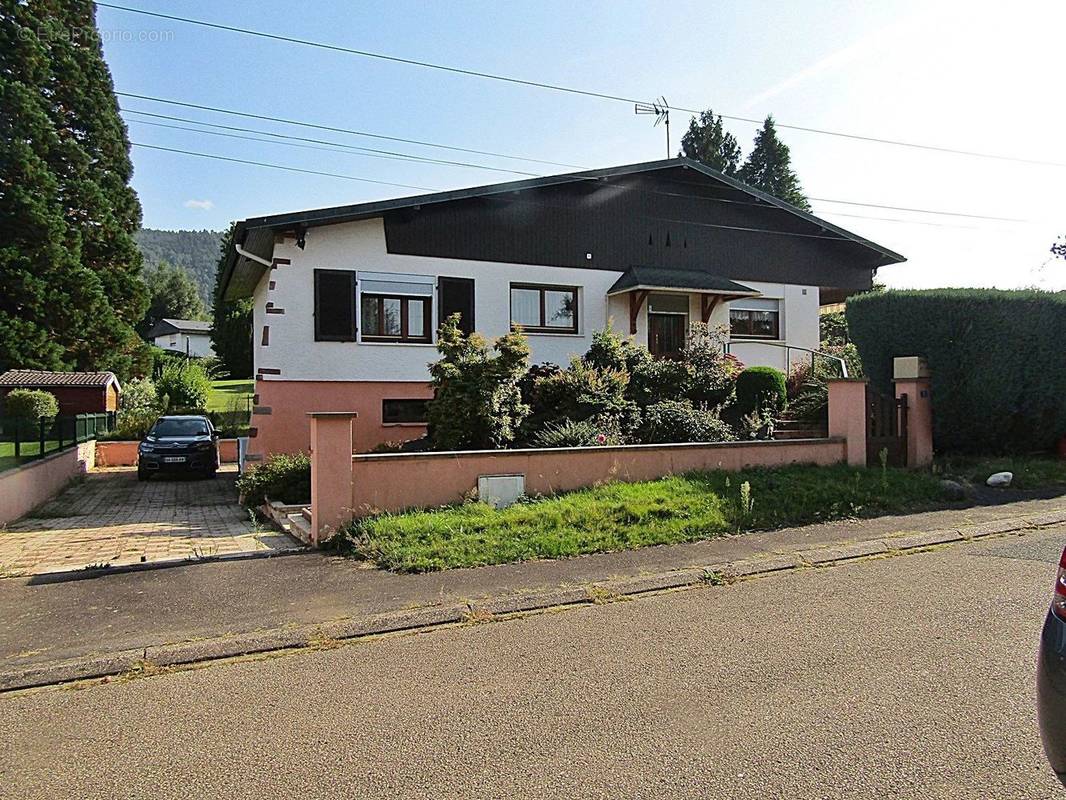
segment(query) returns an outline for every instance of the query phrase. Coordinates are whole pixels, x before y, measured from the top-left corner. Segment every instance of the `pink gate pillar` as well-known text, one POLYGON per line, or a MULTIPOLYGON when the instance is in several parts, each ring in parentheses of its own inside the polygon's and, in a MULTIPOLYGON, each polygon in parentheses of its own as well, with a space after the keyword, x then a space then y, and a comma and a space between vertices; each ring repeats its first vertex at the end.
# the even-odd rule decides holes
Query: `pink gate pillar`
POLYGON ((932 415, 932 399, 930 385, 930 374, 925 360, 918 357, 896 357, 893 361, 893 374, 896 398, 907 395, 908 419, 906 433, 907 465, 912 468, 925 467, 931 464, 933 460, 932 415))
POLYGON ((351 518, 352 474, 352 433, 353 421, 358 415, 354 412, 310 412, 311 424, 311 540, 314 546, 331 537, 342 524, 351 518))
POLYGON ((867 422, 866 399, 867 380, 862 378, 850 379, 831 379, 828 383, 828 433, 830 437, 843 437, 846 441, 846 455, 848 464, 854 466, 865 466, 867 462, 867 422))

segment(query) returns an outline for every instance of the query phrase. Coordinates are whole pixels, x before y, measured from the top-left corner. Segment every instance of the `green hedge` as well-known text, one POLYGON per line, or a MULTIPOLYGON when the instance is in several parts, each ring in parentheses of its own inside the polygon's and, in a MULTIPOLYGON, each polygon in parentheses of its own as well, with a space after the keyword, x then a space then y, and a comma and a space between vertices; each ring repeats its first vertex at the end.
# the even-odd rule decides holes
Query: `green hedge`
POLYGON ((1066 292, 1051 293, 1032 290, 942 289, 871 293, 849 299, 846 313, 851 340, 857 345, 867 375, 877 388, 889 390, 894 356, 921 356, 927 359, 932 375, 935 447, 939 452, 1020 453, 1051 449, 1066 432, 1066 292))

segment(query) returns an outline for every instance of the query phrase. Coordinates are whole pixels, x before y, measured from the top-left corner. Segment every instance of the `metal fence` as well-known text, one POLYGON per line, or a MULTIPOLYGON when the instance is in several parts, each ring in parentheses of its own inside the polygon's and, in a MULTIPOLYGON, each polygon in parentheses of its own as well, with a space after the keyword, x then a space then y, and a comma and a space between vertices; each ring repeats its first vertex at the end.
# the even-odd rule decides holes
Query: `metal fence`
POLYGON ((115 428, 115 412, 49 417, 36 420, 11 417, 0 417, 0 471, 14 467, 90 440, 115 428))

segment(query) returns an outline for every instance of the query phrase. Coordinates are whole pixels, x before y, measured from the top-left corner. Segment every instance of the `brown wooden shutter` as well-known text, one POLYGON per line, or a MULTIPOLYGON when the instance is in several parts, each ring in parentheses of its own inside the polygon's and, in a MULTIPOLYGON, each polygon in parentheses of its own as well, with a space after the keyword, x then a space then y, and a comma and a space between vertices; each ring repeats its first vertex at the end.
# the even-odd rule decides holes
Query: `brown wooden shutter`
POLYGON ((355 302, 355 271, 315 270, 314 277, 315 305, 315 341, 355 341, 356 327, 355 302))

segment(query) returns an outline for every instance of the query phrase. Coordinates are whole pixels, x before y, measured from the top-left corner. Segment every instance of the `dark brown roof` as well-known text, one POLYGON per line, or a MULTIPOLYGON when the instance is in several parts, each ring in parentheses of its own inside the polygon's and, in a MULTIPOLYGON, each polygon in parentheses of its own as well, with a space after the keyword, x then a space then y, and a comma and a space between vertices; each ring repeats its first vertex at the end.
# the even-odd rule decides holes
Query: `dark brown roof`
POLYGON ((118 383, 115 375, 111 372, 70 372, 27 370, 8 370, 0 375, 0 387, 65 387, 69 386, 86 387, 104 387, 112 382, 118 383))

